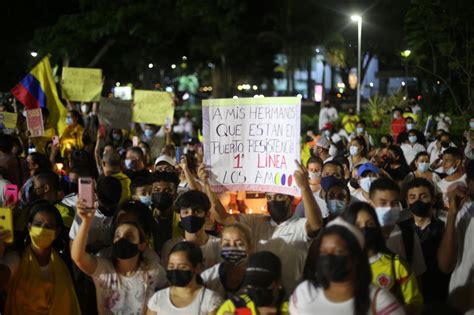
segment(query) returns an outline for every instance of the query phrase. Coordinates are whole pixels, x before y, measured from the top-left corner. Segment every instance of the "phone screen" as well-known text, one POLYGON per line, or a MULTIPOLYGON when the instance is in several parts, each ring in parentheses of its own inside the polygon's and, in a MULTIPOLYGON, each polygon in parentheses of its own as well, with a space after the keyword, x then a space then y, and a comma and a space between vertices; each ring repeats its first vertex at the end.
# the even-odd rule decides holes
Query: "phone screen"
POLYGON ((94 189, 93 182, 92 178, 85 177, 87 178, 79 178, 78 197, 79 195, 80 200, 84 203, 87 208, 93 208, 94 206, 94 189))

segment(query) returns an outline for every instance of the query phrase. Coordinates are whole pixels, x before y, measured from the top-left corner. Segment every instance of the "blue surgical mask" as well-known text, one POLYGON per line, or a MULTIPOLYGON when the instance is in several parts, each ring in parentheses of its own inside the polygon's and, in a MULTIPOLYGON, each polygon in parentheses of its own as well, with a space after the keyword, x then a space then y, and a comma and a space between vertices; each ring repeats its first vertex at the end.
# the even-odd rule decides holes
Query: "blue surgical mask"
POLYGON ((369 193, 372 182, 373 182, 378 178, 370 177, 369 176, 367 177, 361 178, 359 184, 362 189, 366 192, 369 193))
POLYGON ((364 132, 364 128, 362 127, 357 127, 356 130, 357 134, 362 134, 364 132))
POLYGON ((429 170, 430 164, 427 162, 423 162, 419 163, 417 168, 420 173, 424 173, 429 170))
POLYGON ((66 123, 67 125, 71 125, 73 122, 73 121, 71 117, 66 117, 66 123))
POLYGON ((411 143, 416 143, 417 140, 417 136, 409 136, 408 138, 410 142, 411 143))
POLYGON ((447 170, 444 172, 449 176, 455 173, 457 169, 457 168, 453 166, 451 167, 447 170))
POLYGON ((469 122, 470 129, 474 129, 474 122, 472 121, 469 122))
POLYGON ((152 203, 152 199, 151 195, 147 195, 149 196, 139 196, 139 198, 140 202, 146 205, 146 206, 150 206, 152 203))
POLYGON ((344 201, 335 199, 329 199, 327 203, 327 207, 330 213, 337 216, 341 214, 345 209, 346 208, 346 204, 344 201))
POLYGON ((377 207, 375 208, 377 216, 377 217, 381 226, 392 226, 396 224, 400 216, 400 211, 401 211, 399 207, 377 207))
POLYGON ((351 156, 356 156, 354 155, 358 154, 359 150, 357 146, 350 146, 350 150, 349 151, 351 156))
POLYGON ((125 161, 124 161, 126 169, 132 169, 133 167, 133 161, 130 159, 125 159, 125 161))
POLYGON ((153 137, 154 133, 153 130, 149 129, 145 129, 144 132, 144 134, 146 138, 150 138, 153 137))
POLYGON ((410 123, 409 123, 406 125, 407 129, 407 130, 411 130, 414 129, 414 124, 410 123))

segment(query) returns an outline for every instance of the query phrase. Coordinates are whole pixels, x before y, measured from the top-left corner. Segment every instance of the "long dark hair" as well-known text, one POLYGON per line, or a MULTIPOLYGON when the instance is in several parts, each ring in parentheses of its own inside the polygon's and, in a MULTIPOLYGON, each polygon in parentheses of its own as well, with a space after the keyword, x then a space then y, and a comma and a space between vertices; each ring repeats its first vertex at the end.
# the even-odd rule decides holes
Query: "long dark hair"
MULTIPOLYGON (((178 243, 173 246, 169 254, 168 259, 174 252, 184 252, 188 260, 194 268, 199 264, 203 264, 203 256, 201 248, 195 244, 190 242, 184 241, 178 243)), ((198 273, 196 276, 196 282, 201 285, 203 285, 203 281, 200 275, 198 273)))
POLYGON ((409 168, 406 159, 402 150, 399 145, 392 145, 394 144, 390 145, 388 149, 395 154, 398 158, 397 162, 402 166, 400 167, 409 168))
MULTIPOLYGON (((372 276, 370 267, 366 253, 360 246, 354 235, 345 228, 337 225, 335 226, 331 226, 323 230, 320 237, 316 242, 316 247, 312 257, 317 267, 320 254, 320 245, 324 237, 330 235, 337 235, 343 240, 347 247, 351 261, 354 290, 354 315, 365 315, 368 313, 370 306, 370 297, 369 288, 372 276)), ((330 282, 316 267, 313 271, 308 270, 304 277, 307 280, 317 288, 321 287, 325 289, 329 287, 330 282)))

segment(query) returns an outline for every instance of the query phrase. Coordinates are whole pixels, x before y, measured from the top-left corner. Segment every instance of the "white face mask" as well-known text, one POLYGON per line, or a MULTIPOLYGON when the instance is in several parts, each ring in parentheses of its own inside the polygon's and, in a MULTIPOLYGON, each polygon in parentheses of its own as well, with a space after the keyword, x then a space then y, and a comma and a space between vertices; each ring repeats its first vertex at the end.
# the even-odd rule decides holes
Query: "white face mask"
POLYGON ((377 178, 371 177, 368 176, 368 177, 361 178, 359 184, 362 189, 366 192, 369 193, 371 185, 377 178))
POLYGON ((378 219, 381 226, 392 226, 396 224, 400 216, 400 211, 401 211, 399 207, 376 207, 375 209, 377 216, 378 219))
POLYGON ((336 199, 329 199, 327 203, 327 207, 330 213, 337 216, 341 214, 345 209, 346 208, 346 204, 344 201, 336 199))
POLYGON ((309 179, 312 180, 316 180, 320 178, 321 172, 308 172, 309 176, 309 179))
POLYGON ((88 106, 84 104, 85 105, 81 105, 81 112, 85 114, 88 112, 88 106))
POLYGON ((457 167, 451 166, 453 167, 451 167, 447 170, 444 172, 449 176, 453 174, 457 171, 457 167))
POLYGON ((407 130, 411 130, 414 129, 414 124, 410 123, 409 123, 406 125, 407 129, 407 130))
POLYGON ((409 141, 409 142, 413 144, 414 142, 415 144, 417 140, 417 136, 416 135, 414 136, 410 136, 408 137, 409 141))
POLYGON ((357 155, 359 152, 359 150, 357 146, 350 146, 350 155, 353 156, 357 155))
POLYGON ((429 170, 430 164, 427 162, 421 162, 419 163, 417 168, 420 173, 424 173, 429 170))

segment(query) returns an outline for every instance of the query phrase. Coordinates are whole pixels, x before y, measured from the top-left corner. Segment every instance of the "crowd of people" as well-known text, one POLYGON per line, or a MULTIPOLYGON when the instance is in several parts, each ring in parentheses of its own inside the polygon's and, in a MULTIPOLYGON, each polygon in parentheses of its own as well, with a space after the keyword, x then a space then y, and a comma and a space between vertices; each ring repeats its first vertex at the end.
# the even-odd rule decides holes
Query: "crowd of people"
MULTIPOLYGON (((0 227, 0 286, 2 290, 1 306, 5 314, 355 314, 474 314, 474 161, 474 118, 468 120, 463 140, 455 141, 447 129, 433 128, 432 134, 425 132, 419 105, 393 110, 391 132, 376 139, 368 132, 366 122, 351 108, 342 116, 329 102, 323 105, 319 128, 308 128, 302 136, 301 159, 293 176, 302 196, 247 191, 216 193, 211 189, 209 168, 203 164, 203 149, 198 120, 187 112, 165 126, 133 124, 129 130, 109 128, 99 124, 96 104, 68 104, 67 128, 58 135, 48 120, 48 110, 42 109, 45 133, 43 137, 30 137, 20 109, 4 103, 0 110, 18 113, 17 128, 0 127, 0 206, 12 213, 13 231, 0 227), (94 201, 92 206, 80 196, 81 178, 93 178, 94 201), (18 186, 18 195, 9 194, 7 187, 18 186)), ((442 124, 449 127, 443 115, 442 124)))

